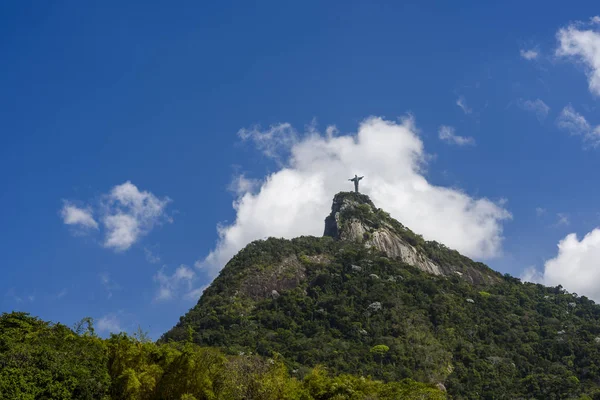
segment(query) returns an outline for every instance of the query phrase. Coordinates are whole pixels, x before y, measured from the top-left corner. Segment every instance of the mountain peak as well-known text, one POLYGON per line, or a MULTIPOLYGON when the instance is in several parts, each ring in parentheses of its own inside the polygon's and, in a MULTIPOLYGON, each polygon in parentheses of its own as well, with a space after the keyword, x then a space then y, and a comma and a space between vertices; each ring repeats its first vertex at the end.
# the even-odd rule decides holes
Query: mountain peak
POLYGON ((368 196, 357 192, 340 192, 334 196, 331 210, 331 214, 325 219, 325 227, 324 236, 329 236, 338 239, 343 239, 342 235, 344 232, 340 230, 341 226, 340 216, 344 213, 344 215, 356 214, 365 216, 377 209, 374 204, 368 196))
MULTIPOLYGON (((502 281, 502 276, 481 263, 475 262, 437 242, 426 241, 379 208, 364 193, 342 192, 334 196, 330 215, 326 218, 324 237, 302 236, 294 239, 272 238, 252 242, 232 258, 203 294, 198 302, 177 324, 160 339, 164 342, 192 340, 203 345, 226 348, 237 355, 251 350, 267 357, 279 352, 296 369, 322 364, 338 372, 350 372, 359 364, 362 371, 386 379, 398 379, 414 375, 429 383, 443 382, 453 370, 451 357, 435 339, 436 326, 443 322, 456 320, 450 307, 485 307, 493 302, 479 301, 477 294, 490 297, 502 281), (393 362, 386 364, 373 358, 373 349, 384 344, 394 355, 393 362), (435 363, 419 364, 426 353, 436 354, 435 363), (413 370, 398 368, 395 362, 409 355, 407 363, 413 370), (423 345, 406 346, 409 341, 422 340, 423 345)), ((442 338, 446 341, 445 331, 439 331, 442 338)))
POLYGON ((439 243, 425 241, 421 235, 415 233, 393 218, 386 212, 375 205, 367 195, 353 192, 340 192, 334 196, 330 215, 325 220, 324 236, 332 237, 337 240, 355 242, 380 251, 390 258, 397 259, 431 274, 448 276, 457 275, 475 284, 490 284, 499 280, 499 275, 482 264, 475 263, 467 258, 439 243))

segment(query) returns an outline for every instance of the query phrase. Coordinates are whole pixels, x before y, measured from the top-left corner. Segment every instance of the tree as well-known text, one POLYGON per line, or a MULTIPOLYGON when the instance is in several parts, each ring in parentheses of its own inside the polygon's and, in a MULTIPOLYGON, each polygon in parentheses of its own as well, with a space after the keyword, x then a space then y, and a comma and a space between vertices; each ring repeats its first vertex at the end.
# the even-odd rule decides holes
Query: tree
POLYGON ((380 361, 380 365, 382 365, 383 361, 383 359, 386 354, 390 349, 387 345, 380 344, 380 345, 373 346, 370 350, 371 354, 374 354, 380 361))

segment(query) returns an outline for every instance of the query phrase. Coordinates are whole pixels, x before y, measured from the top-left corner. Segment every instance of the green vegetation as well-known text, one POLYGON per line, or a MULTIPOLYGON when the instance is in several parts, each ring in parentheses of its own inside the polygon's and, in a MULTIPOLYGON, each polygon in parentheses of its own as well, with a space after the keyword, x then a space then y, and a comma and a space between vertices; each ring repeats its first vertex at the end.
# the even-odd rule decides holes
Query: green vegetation
POLYGON ((113 335, 104 341, 95 335, 91 319, 83 320, 74 331, 63 325, 45 322, 24 313, 11 313, 0 316, 0 398, 20 400, 38 399, 151 400, 217 400, 254 399, 258 400, 365 399, 444 399, 445 395, 435 388, 409 380, 390 383, 349 375, 332 376, 322 367, 290 374, 278 355, 267 359, 252 355, 226 356, 217 349, 203 348, 189 342, 156 344, 146 340, 143 331, 131 338, 125 334, 113 335))
POLYGON ((72 330, 62 325, 44 322, 19 312, 0 316, 0 399, 171 399, 175 400, 230 399, 373 399, 591 399, 600 400, 600 307, 586 297, 565 291, 562 287, 544 287, 498 273, 438 243, 426 241, 376 207, 362 194, 340 193, 334 200, 334 212, 327 218, 324 238, 302 237, 290 240, 272 238, 251 243, 230 261, 192 309, 156 343, 151 343, 141 331, 132 337, 122 334, 103 340, 96 336, 91 319, 84 319, 72 330), (381 229, 387 230, 388 238, 401 238, 438 266, 443 275, 428 274, 363 244, 381 229), (354 229, 353 240, 340 240, 346 229, 354 229))
POLYGON ((271 239, 253 242, 232 259, 194 307, 160 341, 164 343, 186 340, 191 328, 193 342, 203 346, 218 347, 228 354, 254 352, 264 357, 279 355, 289 369, 301 371, 323 364, 334 374, 356 374, 392 382, 410 379, 429 384, 443 383, 451 397, 465 399, 533 398, 538 399, 600 398, 600 307, 585 297, 568 293, 560 287, 548 288, 496 273, 483 264, 475 262, 438 243, 425 241, 394 221, 384 211, 363 206, 346 208, 340 215, 340 226, 349 218, 359 218, 369 224, 395 224, 394 230, 441 266, 464 272, 437 276, 426 273, 358 243, 324 238, 302 237, 293 240, 271 239))
POLYGON ((102 399, 110 384, 110 379, 107 369, 108 356, 104 342, 95 336, 91 324, 85 330, 83 322, 77 328, 77 333, 63 325, 46 323, 22 313, 3 314, 0 318, 0 399, 102 399))

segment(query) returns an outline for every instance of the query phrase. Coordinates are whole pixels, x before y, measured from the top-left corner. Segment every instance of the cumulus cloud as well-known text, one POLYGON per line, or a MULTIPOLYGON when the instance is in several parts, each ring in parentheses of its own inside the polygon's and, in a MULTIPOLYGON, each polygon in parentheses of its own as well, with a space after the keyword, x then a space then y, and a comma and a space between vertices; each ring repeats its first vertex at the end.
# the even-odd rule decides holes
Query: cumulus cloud
POLYGON ((238 136, 243 140, 249 140, 253 141, 258 149, 266 156, 278 160, 282 152, 294 145, 298 139, 295 131, 290 123, 281 123, 270 126, 267 130, 261 130, 261 126, 257 125, 249 129, 243 128, 238 131, 238 136))
POLYGON ((124 214, 106 216, 103 221, 104 225, 107 230, 106 238, 104 244, 105 247, 112 248, 118 251, 122 251, 128 249, 137 239, 141 232, 137 221, 133 216, 124 214))
POLYGON ((567 105, 561 112, 557 120, 557 126, 573 135, 583 136, 582 137, 586 146, 597 147, 600 143, 600 126, 596 126, 594 127, 590 125, 584 116, 576 112, 571 105, 567 105))
POLYGON ((540 53, 536 50, 532 49, 524 50, 526 49, 521 49, 520 52, 521 57, 527 60, 534 60, 538 58, 539 54, 540 53))
MULTIPOLYGON (((142 237, 150 232, 154 226, 164 221, 170 221, 165 212, 165 208, 170 201, 168 197, 160 198, 147 191, 140 191, 132 182, 128 181, 120 185, 115 186, 108 194, 102 196, 100 204, 97 208, 96 212, 102 225, 104 235, 103 246, 119 252, 128 249, 142 237)), ((67 202, 61 212, 63 220, 66 224, 76 225, 99 229, 99 225, 92 216, 92 211, 90 207, 86 209, 79 208, 67 202)))
POLYGON ((558 242, 558 254, 544 263, 543 271, 538 271, 532 267, 528 268, 521 277, 525 280, 550 286, 562 285, 568 291, 584 295, 600 303, 600 268, 598 268, 598 259, 600 259, 600 229, 596 228, 589 232, 580 241, 575 233, 571 233, 558 242))
MULTIPOLYGON (((570 59, 583 65, 586 72, 590 92, 596 95, 600 95, 600 32, 590 29, 585 28, 582 23, 574 23, 564 28, 560 29, 557 34, 558 44, 556 51, 557 57, 564 57, 570 59)), ((597 23, 596 17, 592 17, 591 23, 597 23)))
POLYGON ((234 177, 234 178, 231 182, 228 187, 229 190, 237 195, 243 194, 247 192, 253 192, 260 185, 260 181, 255 179, 250 179, 245 176, 245 174, 241 174, 234 177))
POLYGON ((466 100, 463 96, 459 96, 459 97, 456 102, 456 105, 460 107, 463 111, 466 114, 470 114, 472 113, 472 109, 471 108, 467 106, 466 100))
POLYGON ((439 127, 438 133, 439 139, 451 144, 455 144, 460 146, 471 145, 475 144, 474 138, 461 136, 455 134, 455 128, 448 126, 443 125, 439 127))
POLYGON ((205 288, 193 289, 192 288, 193 281, 196 276, 194 271, 185 265, 180 265, 170 276, 164 272, 165 267, 161 268, 154 276, 154 281, 159 284, 159 288, 155 297, 155 301, 161 301, 168 300, 181 295, 183 298, 190 299, 196 298, 196 300, 205 288))
POLYGON ((160 199, 148 191, 141 191, 134 185, 128 181, 123 184, 115 186, 107 197, 106 208, 106 213, 103 219, 103 223, 106 230, 105 237, 104 246, 119 251, 126 250, 142 236, 146 234, 152 229, 155 224, 159 223, 164 216, 164 210, 170 199, 166 198, 160 199))
POLYGON ((283 167, 265 177, 258 191, 241 193, 233 203, 237 219, 231 224, 218 226, 219 239, 215 248, 203 259, 196 262, 197 267, 206 269, 210 275, 215 275, 233 255, 249 242, 270 236, 290 238, 302 235, 322 236, 325 218, 330 212, 332 198, 336 192, 353 190, 346 179, 355 173, 366 176, 361 182, 361 191, 371 197, 375 204, 429 240, 437 240, 472 257, 487 258, 496 256, 501 252, 502 234, 502 221, 512 217, 501 205, 484 198, 474 198, 459 190, 433 185, 427 181, 423 170, 428 158, 412 118, 405 118, 399 123, 374 117, 361 122, 355 135, 334 135, 332 129, 327 129, 325 136, 313 131, 300 135, 286 128, 296 139, 288 150, 290 155, 283 167))
POLYGON ((90 209, 86 209, 80 208, 66 201, 61 210, 61 215, 65 224, 78 226, 86 228, 98 229, 98 224, 92 215, 92 211, 90 209))
POLYGON ((527 111, 534 113, 540 122, 544 120, 547 116, 549 112, 550 107, 545 104, 541 99, 531 100, 526 100, 520 99, 517 103, 520 108, 527 111))
POLYGON ((96 324, 96 328, 101 332, 114 333, 118 333, 124 330, 121 326, 120 322, 118 318, 115 314, 107 314, 99 319, 96 324))
POLYGON ((521 280, 526 282, 537 283, 543 284, 543 275, 540 271, 539 272, 535 266, 528 266, 523 272, 520 276, 521 280))

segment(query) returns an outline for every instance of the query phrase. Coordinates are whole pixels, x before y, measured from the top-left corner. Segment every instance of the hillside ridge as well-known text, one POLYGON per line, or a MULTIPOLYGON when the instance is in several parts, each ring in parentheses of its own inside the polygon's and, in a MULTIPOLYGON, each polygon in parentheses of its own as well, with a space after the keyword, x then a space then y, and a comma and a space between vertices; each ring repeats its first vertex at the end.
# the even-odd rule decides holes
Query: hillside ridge
POLYGON ((303 236, 292 239, 271 238, 251 242, 231 259, 193 307, 161 338, 160 342, 191 340, 203 346, 217 347, 230 354, 256 354, 266 357, 280 355, 290 371, 299 375, 318 365, 324 365, 334 373, 351 373, 391 382, 407 378, 444 388, 454 399, 539 399, 585 398, 600 398, 600 307, 586 297, 568 293, 562 287, 548 288, 503 275, 437 242, 425 240, 380 209, 365 195, 342 192, 335 196, 322 237, 303 236))

